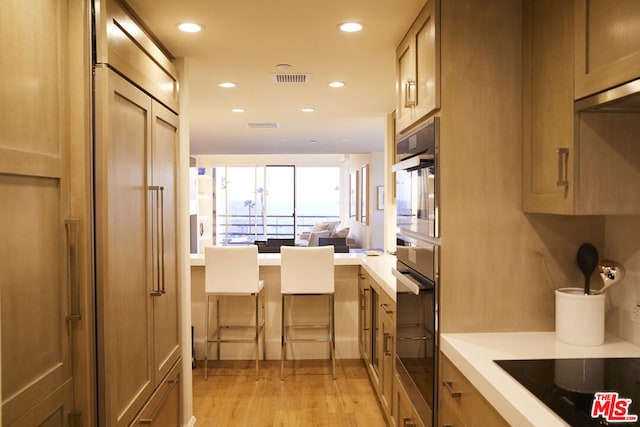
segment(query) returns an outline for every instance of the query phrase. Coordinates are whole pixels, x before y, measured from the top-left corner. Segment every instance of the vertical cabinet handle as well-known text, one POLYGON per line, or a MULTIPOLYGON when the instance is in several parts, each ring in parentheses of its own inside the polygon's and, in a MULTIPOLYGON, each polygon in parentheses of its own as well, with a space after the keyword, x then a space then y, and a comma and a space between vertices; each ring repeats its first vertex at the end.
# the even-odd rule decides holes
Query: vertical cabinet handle
POLYGON ((80 307, 79 284, 79 246, 80 242, 79 235, 79 231, 80 219, 65 219, 65 227, 67 240, 68 254, 67 264, 68 268, 69 294, 69 313, 67 316, 67 321, 73 322, 81 319, 80 307))
POLYGON ((158 242, 160 246, 159 254, 160 274, 159 278, 160 288, 159 288, 161 293, 164 294, 166 293, 165 284, 165 236, 164 229, 165 231, 164 222, 164 187, 160 186, 159 189, 159 198, 160 200, 158 208, 159 210, 159 238, 158 242))
POLYGON ((416 84, 415 80, 407 80, 404 85, 405 105, 404 103, 405 108, 410 108, 416 106, 416 84))
POLYGON ((163 262, 161 254, 162 249, 161 248, 161 227, 161 188, 163 187, 153 185, 148 187, 152 195, 151 200, 151 231, 152 243, 151 247, 152 265, 152 289, 149 294, 152 296, 160 296, 163 294, 162 289, 162 264, 163 262))
POLYGON ((367 292, 369 292, 369 289, 367 288, 363 288, 359 295, 360 301, 360 310, 362 311, 366 310, 366 300, 367 292))
POLYGON ((568 177, 568 166, 569 148, 563 147, 562 148, 558 148, 556 152, 558 156, 558 173, 557 186, 566 188, 569 186, 568 177))
POLYGON ((391 347, 388 342, 393 340, 393 335, 389 333, 385 333, 384 335, 383 342, 383 353, 388 356, 391 355, 391 347))

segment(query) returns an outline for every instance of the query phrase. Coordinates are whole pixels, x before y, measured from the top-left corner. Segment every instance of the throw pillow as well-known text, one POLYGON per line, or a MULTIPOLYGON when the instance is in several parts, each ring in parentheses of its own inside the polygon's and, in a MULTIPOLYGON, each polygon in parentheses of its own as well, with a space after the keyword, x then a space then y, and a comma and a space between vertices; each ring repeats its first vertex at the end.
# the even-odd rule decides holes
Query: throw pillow
POLYGON ((311 232, 316 232, 328 230, 327 229, 329 225, 329 224, 325 222, 320 222, 322 223, 316 223, 311 230, 311 232))
POLYGON ((350 229, 349 227, 345 227, 335 232, 331 235, 331 237, 340 238, 345 238, 348 236, 350 229))

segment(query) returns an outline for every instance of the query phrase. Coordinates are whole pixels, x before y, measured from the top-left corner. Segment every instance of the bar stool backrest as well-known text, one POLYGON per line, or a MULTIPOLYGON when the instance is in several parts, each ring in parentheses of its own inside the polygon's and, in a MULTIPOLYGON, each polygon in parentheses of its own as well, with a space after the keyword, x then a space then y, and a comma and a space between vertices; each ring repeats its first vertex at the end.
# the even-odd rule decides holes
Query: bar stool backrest
POLYGON ((281 249, 281 292, 284 294, 329 294, 334 293, 335 289, 334 276, 334 250, 333 246, 314 247, 289 247, 283 246, 281 249))
POLYGON ((258 248, 254 245, 248 246, 236 246, 232 247, 224 246, 219 246, 205 247, 205 293, 216 293, 218 294, 227 293, 231 294, 236 293, 255 293, 259 291, 259 281, 258 248))

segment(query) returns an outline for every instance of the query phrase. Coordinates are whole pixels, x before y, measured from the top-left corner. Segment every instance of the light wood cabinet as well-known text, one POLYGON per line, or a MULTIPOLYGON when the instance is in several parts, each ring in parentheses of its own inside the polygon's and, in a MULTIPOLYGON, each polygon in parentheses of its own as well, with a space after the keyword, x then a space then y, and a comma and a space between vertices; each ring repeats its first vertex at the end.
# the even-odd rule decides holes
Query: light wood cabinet
POLYGON ((358 338, 360 354, 366 366, 370 363, 371 345, 371 285, 369 276, 361 271, 359 275, 359 316, 358 320, 359 328, 359 334, 358 338))
POLYGON ((396 354, 395 350, 396 326, 396 305, 386 292, 381 291, 379 297, 380 303, 378 308, 379 314, 379 322, 378 335, 379 343, 378 347, 380 364, 380 384, 379 397, 388 417, 394 422, 391 415, 393 410, 393 387, 395 372, 395 362, 396 354))
POLYGON ((574 181, 568 182, 574 171, 575 164, 573 94, 573 5, 570 1, 558 2, 547 0, 531 0, 524 3, 524 25, 523 104, 524 108, 523 123, 523 209, 528 212, 572 213, 574 198, 574 181))
POLYGON ((404 385, 397 374, 394 379, 394 386, 393 390, 394 398, 393 407, 394 413, 393 417, 397 426, 400 427, 425 427, 405 390, 404 385))
POLYGON ((181 366, 179 361, 173 367, 162 383, 158 386, 155 392, 131 426, 171 427, 175 427, 182 424, 181 416, 180 394, 181 384, 181 366))
POLYGON ((439 0, 428 0, 422 10, 396 50, 397 95, 396 116, 396 132, 402 134, 440 106, 440 67, 439 0))
POLYGON ((96 5, 96 18, 95 113, 95 198, 96 284, 98 347, 97 371, 100 426, 129 426, 137 416, 157 426, 162 418, 167 425, 176 425, 173 404, 167 406, 156 401, 181 401, 176 387, 167 385, 173 368, 180 359, 180 338, 178 254, 178 161, 177 70, 119 1, 106 0, 96 5), (164 414, 158 419, 156 412, 164 414))
POLYGON ((89 291, 82 274, 87 267, 84 239, 91 227, 89 221, 74 208, 86 200, 85 195, 75 190, 72 180, 83 175, 85 163, 74 164, 74 157, 79 155, 74 145, 76 134, 88 128, 72 121, 78 118, 76 105, 85 105, 86 99, 81 95, 90 85, 74 65, 82 63, 82 54, 74 50, 76 43, 87 42, 80 28, 88 24, 78 12, 79 3, 62 0, 47 1, 36 6, 17 0, 3 1, 0 16, 0 38, 3 42, 0 109, 0 246, 1 402, 0 426, 67 426, 77 411, 83 410, 86 417, 90 417, 87 410, 76 404, 74 392, 82 394, 91 380, 86 354, 75 352, 79 345, 88 347, 86 336, 78 332, 80 325, 85 332, 91 316, 79 295, 89 291), (80 54, 75 63, 69 57, 80 54))
POLYGON ((438 426, 450 426, 483 427, 487 426, 498 427, 508 427, 509 425, 468 380, 453 364, 447 357, 441 354, 440 363, 439 412, 438 426))
POLYGON ((573 38, 574 12, 573 3, 547 0, 531 0, 524 3, 523 122, 523 211, 529 212, 596 215, 640 213, 640 200, 634 196, 640 189, 640 148, 635 137, 640 129, 638 113, 610 113, 574 112, 574 76, 573 72, 574 46, 573 38))
POLYGON ((575 98, 579 99, 640 78, 640 3, 636 0, 575 0, 575 98))
POLYGON ((396 303, 361 266, 359 278, 359 287, 362 292, 361 307, 361 325, 359 333, 360 347, 360 352, 389 424, 395 425, 392 415, 393 399, 393 389, 395 370, 396 303))
POLYGON ((177 220, 176 167, 177 149, 177 116, 113 71, 105 67, 96 69, 97 102, 96 107, 96 261, 98 304, 98 365, 99 397, 102 411, 101 426, 127 426, 149 398, 179 357, 179 327, 176 234, 177 220))

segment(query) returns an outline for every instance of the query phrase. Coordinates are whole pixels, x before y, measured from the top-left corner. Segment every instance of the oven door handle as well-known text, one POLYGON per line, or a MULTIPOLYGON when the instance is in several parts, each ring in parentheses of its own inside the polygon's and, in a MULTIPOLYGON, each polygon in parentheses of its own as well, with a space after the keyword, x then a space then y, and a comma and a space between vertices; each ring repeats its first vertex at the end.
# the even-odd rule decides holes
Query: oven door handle
POLYGON ((401 272, 394 267, 392 267, 392 272, 393 276, 412 292, 413 294, 418 295, 420 287, 418 282, 405 274, 401 272))
POLYGON ((434 164, 435 156, 434 154, 421 154, 404 160, 392 165, 392 172, 397 172, 401 170, 411 170, 420 168, 430 166, 434 164))

